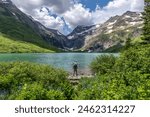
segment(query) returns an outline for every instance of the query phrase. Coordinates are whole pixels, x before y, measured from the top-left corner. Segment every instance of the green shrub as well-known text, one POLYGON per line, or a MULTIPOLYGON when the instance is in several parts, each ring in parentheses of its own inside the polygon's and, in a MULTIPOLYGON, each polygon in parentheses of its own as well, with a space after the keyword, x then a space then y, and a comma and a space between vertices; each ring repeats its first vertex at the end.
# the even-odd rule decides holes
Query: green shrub
POLYGON ((65 94, 61 91, 57 90, 47 90, 47 89, 43 87, 44 86, 38 83, 33 83, 35 84, 25 84, 22 88, 22 90, 18 91, 20 92, 15 94, 14 92, 13 94, 9 96, 9 99, 26 100, 61 100, 68 99, 63 95, 65 94))
POLYGON ((117 58, 115 56, 111 55, 102 55, 98 57, 90 64, 92 65, 90 65, 92 72, 93 72, 97 74, 101 74, 101 75, 106 73, 110 71, 110 69, 111 71, 113 67, 117 58))
POLYGON ((150 66, 150 45, 144 45, 142 46, 143 45, 139 46, 131 47, 130 48, 122 53, 116 63, 115 66, 116 71, 126 72, 139 71, 143 74, 146 73, 150 73, 150 68, 149 70, 150 66))
MULTIPOLYGON (((143 46, 131 47, 128 50, 124 51, 116 61, 112 69, 106 71, 105 74, 99 74, 93 79, 86 81, 81 81, 77 89, 77 94, 75 98, 76 99, 82 99, 86 100, 90 99, 95 100, 93 99, 108 100, 139 100, 150 99, 150 50, 150 45, 141 45, 143 46)), ((99 64, 99 62, 96 64, 95 62, 95 66, 99 64)), ((99 69, 99 68, 100 67, 96 68, 99 69)))
POLYGON ((10 63, 0 63, 0 91, 4 91, 8 92, 6 96, 5 94, 5 99, 23 99, 27 100, 32 99, 30 100, 37 99, 54 99, 55 97, 58 99, 72 99, 72 96, 74 92, 72 85, 70 83, 67 78, 68 74, 64 70, 58 69, 56 69, 50 66, 45 65, 41 65, 32 63, 24 62, 12 62, 10 63), (50 95, 53 91, 53 95, 51 97, 50 95))

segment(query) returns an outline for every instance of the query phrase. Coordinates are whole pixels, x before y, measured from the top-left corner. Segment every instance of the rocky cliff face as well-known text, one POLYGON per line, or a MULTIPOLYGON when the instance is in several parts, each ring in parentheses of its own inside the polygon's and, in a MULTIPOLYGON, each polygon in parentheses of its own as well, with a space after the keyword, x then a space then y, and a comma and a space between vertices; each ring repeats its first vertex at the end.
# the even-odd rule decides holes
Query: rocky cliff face
POLYGON ((68 36, 69 41, 70 39, 70 44, 72 47, 72 49, 79 49, 89 51, 103 51, 114 46, 123 46, 128 38, 132 38, 140 36, 140 35, 142 32, 143 21, 141 13, 139 13, 127 11, 127 12, 120 16, 115 16, 110 18, 109 20, 102 24, 90 26, 80 26, 76 27, 74 31, 69 35, 68 36), (77 45, 78 41, 81 44, 77 45))
POLYGON ((67 36, 68 40, 67 47, 72 49, 73 50, 78 49, 84 46, 85 37, 88 35, 92 35, 93 31, 95 30, 95 26, 77 26, 73 31, 72 33, 71 33, 67 36))

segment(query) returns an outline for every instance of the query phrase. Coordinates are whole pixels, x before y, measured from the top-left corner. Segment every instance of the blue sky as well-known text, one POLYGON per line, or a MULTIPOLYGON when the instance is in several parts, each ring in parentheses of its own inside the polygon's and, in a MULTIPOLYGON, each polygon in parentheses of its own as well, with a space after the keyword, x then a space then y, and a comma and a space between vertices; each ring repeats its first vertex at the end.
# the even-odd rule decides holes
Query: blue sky
POLYGON ((22 11, 27 14, 31 16, 36 20, 43 24, 45 26, 52 29, 55 29, 66 35, 66 34, 70 33, 73 29, 79 25, 95 25, 103 23, 111 17, 115 16, 116 15, 121 15, 127 11, 142 12, 144 8, 144 0, 12 0, 13 3, 22 11), (97 4, 99 6, 97 10, 96 8, 97 4))
POLYGON ((94 11, 97 5, 99 5, 101 8, 107 5, 108 3, 109 2, 113 0, 79 0, 80 2, 88 8, 90 8, 90 10, 94 11))

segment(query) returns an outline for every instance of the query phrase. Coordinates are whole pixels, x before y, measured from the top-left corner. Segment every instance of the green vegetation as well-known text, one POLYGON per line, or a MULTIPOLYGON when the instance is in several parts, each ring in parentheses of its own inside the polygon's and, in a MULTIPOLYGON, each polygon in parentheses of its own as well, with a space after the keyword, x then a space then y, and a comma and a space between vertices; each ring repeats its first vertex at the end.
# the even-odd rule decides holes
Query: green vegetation
POLYGON ((131 45, 139 44, 145 42, 141 39, 144 37, 140 36, 139 37, 133 38, 131 41, 131 45))
POLYGON ((0 63, 0 99, 16 99, 27 100, 32 99, 30 100, 37 99, 72 99, 93 100, 97 99, 98 100, 125 100, 150 99, 150 45, 140 45, 132 47, 128 47, 128 49, 121 53, 119 57, 115 57, 111 55, 106 55, 100 56, 94 60, 91 64, 91 69, 96 75, 91 78, 82 78, 77 86, 73 87, 67 79, 68 75, 65 71, 48 66, 24 62, 0 63))
POLYGON ((91 100, 96 99, 105 100, 103 99, 110 100, 129 100, 146 99, 150 99, 150 49, 150 45, 146 45, 144 46, 130 47, 130 48, 122 53, 118 59, 116 59, 112 56, 105 57, 103 56, 98 57, 92 64, 92 68, 97 72, 97 74, 94 78, 90 79, 85 78, 81 80, 81 81, 77 89, 77 93, 75 99, 89 99, 91 100), (105 59, 109 59, 110 60, 105 60, 105 59))
POLYGON ((44 99, 43 100, 49 99, 47 100, 60 99, 58 100, 67 99, 72 99, 73 93, 73 88, 70 83, 67 79, 68 74, 64 71, 60 69, 54 69, 53 67, 45 65, 41 65, 25 62, 14 62, 10 63, 0 63, 0 99, 13 99, 26 100, 40 100, 44 99))
MULTIPOLYGON (((92 71, 96 74, 93 78, 82 78, 77 86, 73 87, 67 79, 68 75, 66 72, 60 69, 56 69, 50 66, 36 64, 24 62, 0 63, 0 99, 18 99, 22 100, 47 99, 62 99, 60 100, 66 99, 97 100, 150 100, 150 44, 147 43, 150 39, 150 24, 149 26, 150 19, 149 15, 150 11, 149 7, 150 3, 150 0, 145 0, 146 5, 145 10, 144 17, 145 23, 143 37, 142 37, 146 43, 147 44, 140 45, 141 39, 136 37, 135 42, 130 39, 130 36, 127 38, 129 38, 126 42, 126 45, 119 57, 115 57, 111 55, 107 56, 108 55, 100 56, 91 63, 91 67, 92 71)), ((123 32, 119 32, 120 35, 123 35, 123 32)))
MULTIPOLYGON (((90 47, 90 45, 94 45, 94 43, 97 44, 95 43, 100 42, 107 45, 109 44, 109 45, 108 49, 107 49, 102 52, 107 53, 113 53, 120 52, 124 50, 124 46, 126 46, 126 42, 128 42, 128 39, 131 39, 131 42, 133 45, 138 44, 143 42, 141 38, 143 38, 139 35, 141 35, 142 31, 143 24, 136 24, 138 25, 126 27, 125 29, 114 29, 114 31, 108 34, 101 33, 101 34, 95 37, 93 37, 91 43, 89 40, 88 44, 89 43, 88 47, 90 47), (115 44, 112 46, 110 45, 115 44), (140 28, 137 28, 138 27, 140 28)), ((125 48, 126 50, 126 47, 125 48)), ((84 48, 83 49, 84 51, 84 48)))
POLYGON ((110 71, 113 65, 114 65, 117 58, 115 56, 111 55, 102 55, 98 57, 91 63, 91 67, 90 65, 92 71, 95 73, 100 74, 104 74, 108 72, 109 72, 109 69, 110 71))
MULTIPOLYGON (((33 29, 31 27, 29 24, 25 23, 24 14, 22 12, 22 16, 20 13, 16 13, 16 15, 13 15, 10 9, 6 7, 0 6, 0 33, 2 33, 6 37, 12 40, 17 41, 21 41, 26 43, 27 42, 33 44, 42 48, 44 48, 55 51, 59 51, 59 50, 48 43, 33 29), (22 20, 23 18, 24 20, 22 20)), ((30 20, 29 22, 31 22, 30 20)))
POLYGON ((113 53, 111 52, 116 53, 121 52, 123 49, 124 48, 123 45, 122 46, 119 42, 118 44, 111 47, 103 51, 105 53, 113 53))
POLYGON ((0 34, 0 53, 35 53, 44 52, 42 53, 55 52, 47 49, 45 49, 30 43, 26 42, 24 42, 12 40, 0 34))
POLYGON ((98 38, 99 40, 103 42, 107 42, 109 40, 109 36, 110 35, 106 34, 103 33, 99 35, 98 38))
POLYGON ((8 36, 8 38, 10 38, 14 40, 16 40, 28 42, 33 43, 37 45, 43 46, 44 48, 44 45, 47 45, 46 42, 43 41, 41 37, 34 32, 28 25, 23 24, 14 18, 12 17, 0 15, 0 32, 8 36))
POLYGON ((143 39, 148 43, 150 43, 150 0, 145 0, 145 9, 143 10, 145 10, 143 14, 144 18, 143 16, 144 20, 144 28, 142 29, 144 29, 143 33, 144 37, 143 39))
POLYGON ((132 38, 132 39, 128 37, 125 38, 127 38, 125 42, 123 40, 121 41, 120 39, 120 43, 117 44, 105 50, 104 52, 115 52, 113 53, 121 52, 127 49, 131 46, 139 45, 144 42, 142 39, 144 37, 141 36, 137 36, 139 37, 132 38), (121 43, 125 43, 126 44, 121 44, 121 43))

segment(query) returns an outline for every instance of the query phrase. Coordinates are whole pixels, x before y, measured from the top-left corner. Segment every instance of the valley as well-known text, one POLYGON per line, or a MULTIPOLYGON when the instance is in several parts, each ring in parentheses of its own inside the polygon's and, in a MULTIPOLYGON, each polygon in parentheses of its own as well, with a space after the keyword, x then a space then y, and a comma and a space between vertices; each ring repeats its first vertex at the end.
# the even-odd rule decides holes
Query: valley
MULTIPOLYGON (((141 37, 143 24, 142 14, 140 13, 128 11, 120 16, 116 16, 112 17, 105 22, 101 24, 97 24, 89 26, 77 26, 70 34, 65 36, 58 31, 53 29, 50 29, 46 27, 31 17, 31 16, 27 15, 21 11, 9 0, 5 2, 1 0, 0 3, 0 32, 1 34, 6 35, 13 40, 17 41, 21 41, 33 44, 42 48, 48 49, 57 52, 61 51, 72 52, 76 51, 81 52, 119 52, 125 45, 128 39, 132 39, 132 42, 138 42, 133 40, 139 38, 141 37)), ((30 52, 34 52, 36 51, 32 51, 30 52)))
MULTIPOLYGON (((0 0, 0 100, 150 100, 150 8, 149 4, 150 0, 145 0, 145 6, 143 13, 139 12, 127 11, 128 9, 122 14, 111 17, 103 23, 90 25, 83 25, 77 21, 78 25, 69 35, 64 35, 57 30, 49 28, 42 23, 22 11, 10 0, 0 0)), ((74 10, 80 10, 81 14, 84 14, 84 9, 88 14, 92 14, 90 10, 83 7, 85 4, 79 2, 68 8, 65 13, 69 14, 70 18, 73 14, 69 11, 73 11, 74 14, 78 16, 78 12, 74 12, 74 10)), ((52 1, 44 1, 44 3, 39 4, 40 8, 44 4, 49 6, 51 8, 52 1)), ((103 5, 103 9, 107 7, 113 2, 109 1, 107 6, 103 5)), ((62 0, 57 4, 66 6, 62 0)), ((135 5, 132 1, 128 1, 127 8, 129 4, 135 5)), ((30 7, 32 8, 35 5, 34 0, 30 7)), ((53 14, 46 11, 48 16, 53 14)), ((115 0, 116 4, 121 4, 116 0, 115 0)), ((96 7, 95 10, 102 10, 96 7)), ((34 10, 39 7, 35 6, 34 10)), ((93 19, 97 19, 96 15, 93 19)), ((25 3, 22 0, 21 4, 25 3)), ((61 13, 63 8, 62 7, 60 11, 61 13)), ((20 1, 16 2, 20 4, 20 1)), ((110 11, 115 11, 111 9, 110 11)), ((84 23, 83 19, 82 23, 84 23)))

